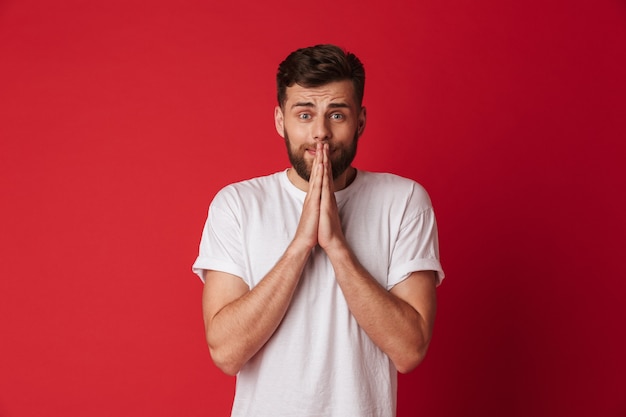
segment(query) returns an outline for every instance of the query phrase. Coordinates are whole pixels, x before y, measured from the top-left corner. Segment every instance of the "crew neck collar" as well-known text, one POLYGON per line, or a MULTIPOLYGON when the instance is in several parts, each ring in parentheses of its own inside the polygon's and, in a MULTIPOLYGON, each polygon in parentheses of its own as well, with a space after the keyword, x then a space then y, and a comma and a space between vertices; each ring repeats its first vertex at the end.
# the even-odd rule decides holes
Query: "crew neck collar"
MULTIPOLYGON (((353 193, 359 186, 361 182, 364 172, 355 168, 355 176, 352 182, 346 187, 341 190, 335 192, 335 197, 338 203, 349 195, 353 193)), ((298 198, 303 201, 306 196, 306 192, 300 189, 291 182, 288 176, 289 167, 280 174, 283 185, 290 193, 298 198)))

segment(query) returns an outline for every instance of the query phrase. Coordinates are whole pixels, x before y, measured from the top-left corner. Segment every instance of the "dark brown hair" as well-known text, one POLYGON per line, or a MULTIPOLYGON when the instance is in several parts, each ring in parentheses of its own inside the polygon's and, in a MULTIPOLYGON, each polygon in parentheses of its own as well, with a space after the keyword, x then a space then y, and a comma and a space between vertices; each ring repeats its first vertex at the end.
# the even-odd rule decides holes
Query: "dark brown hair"
POLYGON ((277 84, 277 97, 279 105, 283 107, 286 97, 286 88, 296 84, 305 87, 317 87, 336 81, 349 80, 353 83, 357 104, 361 106, 364 92, 365 76, 364 68, 360 60, 352 53, 346 51, 335 45, 325 44, 299 49, 293 52, 279 65, 276 78, 277 84))

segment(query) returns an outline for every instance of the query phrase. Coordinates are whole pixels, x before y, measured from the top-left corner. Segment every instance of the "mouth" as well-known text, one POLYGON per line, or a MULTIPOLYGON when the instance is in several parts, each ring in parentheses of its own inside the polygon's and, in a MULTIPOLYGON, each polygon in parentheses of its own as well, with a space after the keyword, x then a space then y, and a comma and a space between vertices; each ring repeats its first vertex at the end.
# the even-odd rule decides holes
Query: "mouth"
MULTIPOLYGON (((314 156, 316 155, 317 147, 315 146, 311 146, 313 147, 306 147, 304 151, 312 156, 314 156)), ((336 148, 333 148, 329 147, 328 153, 329 155, 333 154, 336 150, 336 148)))
POLYGON ((315 156, 317 152, 317 147, 316 145, 312 145, 305 148, 305 152, 310 155, 313 156, 315 156))

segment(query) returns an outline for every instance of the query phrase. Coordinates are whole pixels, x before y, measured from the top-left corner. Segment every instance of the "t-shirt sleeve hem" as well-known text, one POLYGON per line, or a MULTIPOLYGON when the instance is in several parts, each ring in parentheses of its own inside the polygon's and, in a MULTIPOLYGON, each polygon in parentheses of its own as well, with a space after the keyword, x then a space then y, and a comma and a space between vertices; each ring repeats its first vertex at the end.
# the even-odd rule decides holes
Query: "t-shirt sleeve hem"
POLYGON ((243 278, 244 274, 240 267, 238 265, 214 259, 202 257, 198 257, 194 263, 192 267, 192 271, 204 282, 204 271, 209 270, 213 270, 223 272, 240 277, 245 282, 243 278))
POLYGON ((409 277, 412 272, 421 271, 427 271, 431 270, 436 272, 437 278, 437 287, 441 284, 445 276, 445 275, 440 262, 438 259, 416 259, 403 264, 391 270, 388 277, 387 290, 389 290, 409 277))

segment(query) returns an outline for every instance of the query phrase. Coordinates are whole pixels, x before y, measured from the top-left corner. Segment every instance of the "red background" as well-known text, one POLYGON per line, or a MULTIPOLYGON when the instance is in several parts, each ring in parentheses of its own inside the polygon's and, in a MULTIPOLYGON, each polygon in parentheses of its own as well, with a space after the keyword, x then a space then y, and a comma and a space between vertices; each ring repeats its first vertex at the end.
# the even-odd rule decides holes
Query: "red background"
POLYGON ((400 380, 399 416, 626 416, 625 264, 626 17, 624 1, 541 0, 519 1, 474 0, 265 2, 221 1, 4 1, 0 1, 0 417, 61 416, 227 416, 235 382, 212 366, 204 340, 200 306, 201 282, 190 273, 208 204, 218 189, 230 182, 284 169, 288 164, 283 143, 273 128, 274 76, 278 62, 296 47, 331 41, 356 52, 366 64, 368 123, 355 164, 361 169, 390 171, 416 179, 429 190, 439 218, 442 260, 448 277, 439 290, 440 306, 433 343, 424 364, 400 380))

